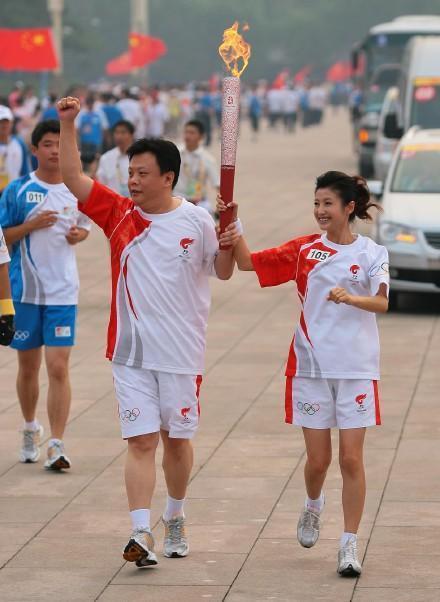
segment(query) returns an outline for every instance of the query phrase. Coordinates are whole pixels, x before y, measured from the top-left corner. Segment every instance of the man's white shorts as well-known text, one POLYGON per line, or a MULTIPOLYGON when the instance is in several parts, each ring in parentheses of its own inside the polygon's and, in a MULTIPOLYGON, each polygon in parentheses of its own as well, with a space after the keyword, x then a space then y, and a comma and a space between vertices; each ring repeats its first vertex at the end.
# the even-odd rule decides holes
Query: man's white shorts
POLYGON ((124 439, 144 434, 156 433, 161 429, 168 431, 171 438, 192 439, 197 429, 200 414, 199 393, 202 380, 202 376, 175 374, 149 370, 112 363, 113 376, 116 395, 119 406, 118 410, 122 434, 124 439))
POLYGON ((378 388, 377 380, 333 379, 294 377, 287 376, 286 381, 285 410, 287 423, 309 428, 324 429, 335 427, 343 429, 366 427, 381 424, 378 388))

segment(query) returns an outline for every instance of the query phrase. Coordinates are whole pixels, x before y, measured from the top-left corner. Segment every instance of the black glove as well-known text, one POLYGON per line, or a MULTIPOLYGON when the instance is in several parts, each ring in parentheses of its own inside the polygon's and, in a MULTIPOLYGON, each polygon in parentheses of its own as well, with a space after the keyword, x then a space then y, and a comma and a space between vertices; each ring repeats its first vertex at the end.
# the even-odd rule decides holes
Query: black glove
POLYGON ((2 315, 0 318, 0 345, 9 346, 12 341, 14 337, 15 331, 14 319, 14 315, 2 315))

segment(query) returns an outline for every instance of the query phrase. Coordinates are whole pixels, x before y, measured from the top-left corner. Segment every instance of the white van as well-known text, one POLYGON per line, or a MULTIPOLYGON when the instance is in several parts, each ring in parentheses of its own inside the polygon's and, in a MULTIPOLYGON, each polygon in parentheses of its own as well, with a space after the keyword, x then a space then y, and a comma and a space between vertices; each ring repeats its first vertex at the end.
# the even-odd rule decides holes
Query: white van
POLYGON ((375 178, 383 182, 385 181, 392 159, 396 147, 399 141, 394 138, 388 138, 385 134, 384 128, 387 116, 392 113, 396 114, 398 110, 398 106, 399 91, 397 87, 390 87, 386 93, 379 118, 376 145, 373 158, 375 178))
POLYGON ((418 126, 423 129, 440 128, 440 37, 435 36, 427 37, 414 37, 408 44, 403 57, 402 68, 399 84, 399 110, 397 115, 389 114, 386 120, 384 130, 387 138, 400 138, 411 126, 418 126))

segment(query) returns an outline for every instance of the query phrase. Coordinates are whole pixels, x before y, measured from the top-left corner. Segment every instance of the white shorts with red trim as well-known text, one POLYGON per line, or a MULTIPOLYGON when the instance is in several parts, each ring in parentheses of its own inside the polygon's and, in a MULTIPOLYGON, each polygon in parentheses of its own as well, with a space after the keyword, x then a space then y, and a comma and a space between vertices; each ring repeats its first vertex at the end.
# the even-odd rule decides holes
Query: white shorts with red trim
POLYGON ((202 380, 202 376, 176 374, 136 368, 118 364, 113 362, 112 367, 115 390, 118 403, 118 411, 122 434, 124 439, 144 434, 156 433, 161 429, 168 431, 171 438, 192 439, 197 429, 200 415, 199 393, 202 380))
POLYGON ((378 388, 378 384, 376 380, 332 379, 292 377, 287 376, 286 381, 286 394, 285 398, 286 422, 292 424, 308 428, 323 429, 335 427, 345 429, 366 427, 381 424, 378 388))

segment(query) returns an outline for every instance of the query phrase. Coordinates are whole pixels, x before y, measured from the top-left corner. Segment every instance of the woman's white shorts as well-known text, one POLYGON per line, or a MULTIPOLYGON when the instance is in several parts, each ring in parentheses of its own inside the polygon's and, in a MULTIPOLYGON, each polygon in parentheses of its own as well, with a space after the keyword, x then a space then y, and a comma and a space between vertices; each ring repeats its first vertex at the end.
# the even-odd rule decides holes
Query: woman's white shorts
POLYGON ((285 410, 287 423, 309 428, 324 429, 335 427, 343 429, 366 427, 381 424, 378 388, 378 384, 376 380, 332 379, 293 377, 287 376, 286 381, 285 410))

